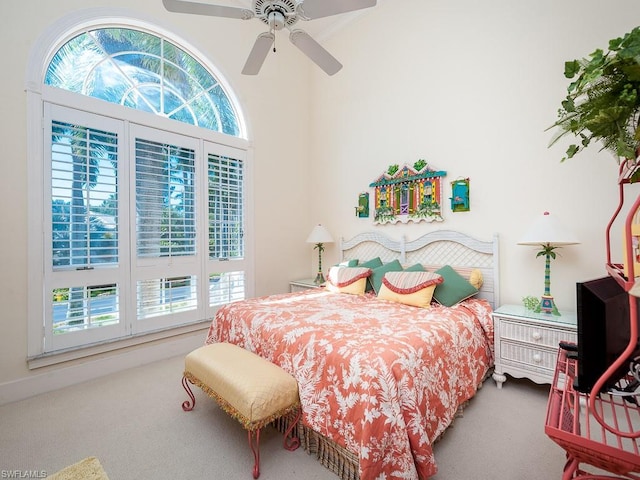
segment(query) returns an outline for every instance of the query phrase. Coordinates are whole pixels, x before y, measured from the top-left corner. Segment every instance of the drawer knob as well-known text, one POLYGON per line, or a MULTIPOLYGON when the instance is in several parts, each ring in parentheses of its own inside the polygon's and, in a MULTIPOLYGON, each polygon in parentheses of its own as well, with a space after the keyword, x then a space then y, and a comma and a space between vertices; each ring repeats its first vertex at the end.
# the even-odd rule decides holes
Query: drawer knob
POLYGON ((533 361, 537 363, 540 363, 542 360, 542 356, 539 354, 534 354, 533 357, 533 361))
POLYGON ((542 338, 542 334, 541 333, 536 331, 537 332, 533 332, 532 336, 535 341, 540 340, 542 338))

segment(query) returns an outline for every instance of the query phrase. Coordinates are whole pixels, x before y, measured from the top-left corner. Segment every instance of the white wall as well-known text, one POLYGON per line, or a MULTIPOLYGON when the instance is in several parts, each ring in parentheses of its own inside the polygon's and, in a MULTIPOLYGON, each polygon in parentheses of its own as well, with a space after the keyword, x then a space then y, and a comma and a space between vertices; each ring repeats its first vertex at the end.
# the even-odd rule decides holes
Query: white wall
MULTIPOLYGON (((314 85, 311 162, 313 181, 324 194, 322 201, 313 203, 312 216, 328 218, 327 227, 336 234, 347 238, 360 231, 374 228, 394 237, 404 235, 411 240, 432 229, 457 229, 487 240, 496 231, 500 237, 502 302, 519 303, 523 296, 543 294, 544 259, 534 257, 539 249, 516 244, 535 217, 548 210, 575 232, 582 244, 561 249, 551 268, 551 291, 561 309, 575 309, 575 282, 605 275, 605 227, 617 204, 617 162, 612 156, 594 148, 560 164, 566 144, 547 148, 553 132, 544 132, 553 122, 569 81, 563 77, 564 61, 584 56, 635 27, 640 16, 640 3, 634 0, 613 0, 605 4, 598 0, 530 0, 526 1, 494 0, 479 2, 472 0, 382 0, 373 12, 330 39, 326 46, 339 54, 346 68, 334 78, 316 77, 314 85), (444 223, 373 226, 372 219, 357 219, 354 213, 358 195, 391 164, 411 164, 423 157, 436 169, 447 171, 444 223), (460 177, 470 177, 471 212, 451 213, 448 202, 450 182, 460 177)), ((615 229, 616 258, 621 261, 620 227, 615 229)), ((327 249, 327 259, 337 258, 337 247, 327 249)))
MULTIPOLYGON (((437 228, 458 229, 487 240, 496 231, 501 239, 502 301, 518 303, 523 295, 543 293, 543 260, 535 258, 535 248, 515 245, 533 218, 547 209, 567 223, 583 243, 563 250, 552 266, 552 292, 561 308, 573 308, 575 281, 604 274, 604 227, 617 202, 615 160, 596 149, 560 165, 563 147, 546 148, 552 133, 543 131, 553 120, 567 83, 562 74, 564 61, 606 46, 609 39, 629 31, 640 16, 640 2, 632 0, 576 0, 486 0, 380 0, 378 6, 322 42, 346 67, 337 75, 326 78, 281 36, 277 55, 270 55, 258 77, 244 77, 239 73, 256 36, 263 29, 259 23, 171 14, 163 10, 161 0, 25 0, 1 2, 5 66, 2 76, 1 156, 4 226, 0 240, 0 301, 2 305, 0 345, 0 392, 19 391, 21 396, 63 383, 79 371, 90 376, 87 364, 29 371, 26 364, 26 316, 27 216, 26 123, 24 76, 30 48, 53 21, 78 9, 105 6, 129 9, 170 28, 206 53, 228 78, 244 106, 255 151, 255 208, 256 293, 260 295, 286 290, 288 280, 312 275, 317 256, 304 240, 314 224, 322 221, 337 238, 376 228, 394 237, 405 235, 410 239, 437 228), (471 178, 471 212, 453 213, 445 207, 445 223, 373 227, 372 220, 353 216, 358 194, 390 164, 414 163, 419 157, 448 172, 447 183, 459 177, 471 178)), ((327 247, 326 264, 338 258, 336 244, 327 247)), ((175 345, 166 350, 175 355, 175 345)), ((104 372, 104 363, 94 362, 104 372)))

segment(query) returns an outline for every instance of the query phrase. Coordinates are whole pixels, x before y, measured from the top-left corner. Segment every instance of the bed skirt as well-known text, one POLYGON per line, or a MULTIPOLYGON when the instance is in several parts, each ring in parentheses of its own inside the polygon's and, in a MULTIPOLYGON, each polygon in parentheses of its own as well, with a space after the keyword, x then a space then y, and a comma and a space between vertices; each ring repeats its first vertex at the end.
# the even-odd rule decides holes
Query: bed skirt
MULTIPOLYGON (((359 462, 358 455, 352 452, 328 438, 316 432, 304 424, 301 419, 292 433, 300 439, 300 444, 308 454, 315 456, 320 463, 338 476, 341 480, 359 480, 359 462)), ((294 421, 296 412, 289 413, 271 423, 278 431, 284 434, 289 426, 294 421)), ((436 439, 433 444, 437 443, 454 424, 455 419, 463 416, 464 409, 472 399, 470 399, 459 406, 452 422, 436 439)), ((478 389, 482 388, 485 380, 490 377, 493 367, 485 375, 478 389)))

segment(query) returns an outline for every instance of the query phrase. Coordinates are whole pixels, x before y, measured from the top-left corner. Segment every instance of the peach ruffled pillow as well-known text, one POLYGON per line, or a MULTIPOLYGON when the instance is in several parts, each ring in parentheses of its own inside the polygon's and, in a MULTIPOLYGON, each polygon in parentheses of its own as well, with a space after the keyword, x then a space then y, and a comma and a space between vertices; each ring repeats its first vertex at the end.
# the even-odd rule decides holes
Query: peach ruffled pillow
POLYGON ((371 275, 371 269, 364 267, 349 267, 335 266, 330 269, 327 279, 326 288, 330 291, 340 293, 345 293, 358 295, 362 295, 365 291, 367 278, 371 275))
POLYGON ((430 272, 408 271, 401 272, 389 272, 385 274, 378 296, 379 298, 417 307, 425 308, 429 308, 435 288, 438 284, 442 283, 443 279, 440 275, 430 272))

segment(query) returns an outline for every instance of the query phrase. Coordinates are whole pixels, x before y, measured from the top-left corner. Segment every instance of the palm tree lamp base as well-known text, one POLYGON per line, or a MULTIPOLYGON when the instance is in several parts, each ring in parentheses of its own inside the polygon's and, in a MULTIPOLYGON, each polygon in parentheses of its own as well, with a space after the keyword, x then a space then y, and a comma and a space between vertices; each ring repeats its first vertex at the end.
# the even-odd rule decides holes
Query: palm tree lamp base
POLYGON ((322 272, 322 253, 324 250, 324 243, 334 242, 329 232, 323 226, 319 224, 312 231, 307 239, 307 243, 315 243, 314 249, 318 249, 318 272, 314 282, 318 286, 326 282, 322 272))
POLYGON ((541 296, 539 307, 537 309, 538 312, 552 314, 557 316, 561 316, 561 315, 555 304, 553 297, 545 294, 541 296))

